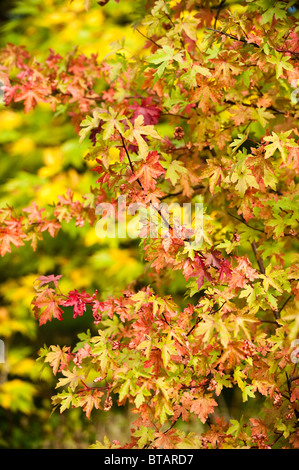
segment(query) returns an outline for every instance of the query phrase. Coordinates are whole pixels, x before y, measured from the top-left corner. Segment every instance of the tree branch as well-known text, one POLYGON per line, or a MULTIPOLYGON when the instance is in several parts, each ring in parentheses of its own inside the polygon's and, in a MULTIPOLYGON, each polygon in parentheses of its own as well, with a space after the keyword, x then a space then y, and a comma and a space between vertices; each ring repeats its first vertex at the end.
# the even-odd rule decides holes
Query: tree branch
POLYGON ((257 247, 255 242, 254 240, 251 244, 252 248, 254 252, 255 257, 259 267, 260 272, 264 275, 265 275, 265 268, 262 260, 259 256, 257 252, 257 247))
POLYGON ((243 218, 239 218, 228 212, 228 216, 229 215, 235 219, 242 223, 248 227, 254 230, 258 231, 262 233, 265 233, 264 230, 254 227, 248 224, 243 218))
POLYGON ((290 300, 292 296, 290 295, 285 301, 280 308, 276 311, 274 311, 275 318, 278 319, 280 318, 280 314, 283 309, 289 301, 290 300))
MULTIPOLYGON (((119 134, 121 138, 123 147, 126 153, 130 166, 133 175, 135 174, 134 171, 133 165, 127 148, 126 145, 124 138, 121 133, 120 131, 119 134)), ((153 205, 154 209, 155 209, 162 219, 166 225, 168 229, 169 230, 173 230, 172 226, 167 221, 162 213, 161 209, 157 208, 154 203, 153 205)), ((137 180, 137 181, 141 189, 144 191, 144 189, 141 182, 140 181, 138 177, 137 180)))
POLYGON ((153 40, 145 35, 137 28, 136 27, 136 31, 140 34, 145 38, 154 44, 156 47, 160 48, 163 47, 158 44, 153 40))
MULTIPOLYGON (((249 45, 250 44, 254 46, 255 47, 260 49, 260 46, 256 43, 252 42, 248 42, 247 40, 241 38, 239 39, 238 37, 220 30, 213 28, 206 28, 207 30, 215 32, 219 34, 224 35, 230 38, 231 39, 241 42, 242 42, 249 45)), ((298 54, 299 56, 299 52, 288 50, 283 49, 279 48, 271 48, 274 50, 278 52, 280 52, 292 54, 297 56, 298 54)))
POLYGON ((217 12, 214 20, 214 27, 216 30, 217 22, 218 19, 222 8, 224 8, 224 3, 225 5, 226 0, 221 0, 221 1, 217 8, 217 12))

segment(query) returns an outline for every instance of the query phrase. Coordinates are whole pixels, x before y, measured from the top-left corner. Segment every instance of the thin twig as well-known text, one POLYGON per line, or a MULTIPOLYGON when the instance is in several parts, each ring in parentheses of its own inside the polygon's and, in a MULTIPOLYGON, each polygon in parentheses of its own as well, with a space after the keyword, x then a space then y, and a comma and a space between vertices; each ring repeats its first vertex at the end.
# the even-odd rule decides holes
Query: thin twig
POLYGON ((281 315, 280 314, 283 309, 289 301, 290 300, 292 296, 290 295, 284 302, 281 307, 277 310, 276 310, 273 312, 275 317, 277 320, 280 319, 281 315))
POLYGON ((257 252, 257 247, 255 242, 254 240, 251 244, 252 248, 254 252, 255 257, 259 267, 260 272, 264 275, 265 275, 265 268, 262 260, 259 256, 257 252))
POLYGON ((259 319, 259 321, 263 323, 267 323, 279 325, 277 321, 273 320, 269 320, 259 319))
POLYGON ((265 232, 261 229, 254 227, 250 225, 242 218, 242 219, 237 217, 232 214, 228 212, 228 216, 229 215, 245 225, 250 228, 254 230, 258 231, 262 233, 263 233, 265 232))
MULTIPOLYGON (((121 138, 124 150, 125 150, 130 166, 133 176, 135 174, 134 171, 133 165, 124 139, 120 131, 119 134, 121 138)), ((172 226, 171 226, 162 213, 161 209, 157 208, 155 204, 153 204, 154 209, 155 209, 162 219, 166 225, 168 229, 169 230, 173 230, 172 226)), ((144 191, 144 189, 141 182, 140 181, 138 177, 137 180, 137 181, 141 189, 144 191)))
MULTIPOLYGON (((128 159, 133 176, 134 174, 134 170, 130 156, 127 149, 125 141, 120 131, 119 133, 122 141, 123 147, 124 149, 128 159)), ((142 189, 143 189, 142 185, 139 179, 137 179, 137 181, 142 189)))
MULTIPOLYGON (((220 30, 213 28, 206 28, 207 30, 215 32, 228 37, 231 39, 241 42, 245 43, 246 44, 250 44, 255 47, 260 49, 260 46, 256 43, 252 42, 248 42, 247 40, 241 38, 239 39, 238 37, 220 30)), ((299 52, 293 51, 287 49, 275 48, 271 48, 278 52, 288 53, 291 54, 295 55, 299 55, 299 52)))
MULTIPOLYGON (((170 193, 165 195, 160 198, 160 200, 162 200, 179 195, 183 193, 183 190, 181 190, 175 193, 170 193)), ((195 191, 199 189, 204 189, 204 186, 202 185, 197 185, 191 188, 195 191)))
POLYGON ((214 27, 216 30, 217 23, 218 17, 219 19, 220 12, 224 5, 226 0, 221 0, 221 1, 217 8, 217 11, 214 22, 214 27))
POLYGON ((270 447, 274 447, 272 446, 283 436, 283 432, 281 432, 274 440, 271 444, 269 444, 270 447))
MULTIPOLYGON (((206 28, 207 30, 215 32, 228 37, 231 39, 238 40, 236 41, 242 42, 248 44, 248 43, 249 42, 244 39, 239 38, 233 35, 217 29, 213 28, 206 28)), ((249 43, 252 44, 254 47, 259 48, 260 46, 258 44, 254 43, 249 43)))
POLYGON ((152 39, 143 34, 137 27, 136 30, 139 34, 140 34, 145 38, 154 44, 156 47, 160 48, 163 47, 158 44, 152 39))
MULTIPOLYGON (((194 329, 201 320, 200 318, 197 318, 196 322, 193 326, 189 331, 187 334, 188 337, 194 329)), ((222 305, 215 310, 214 310, 209 314, 213 314, 217 312, 222 309, 223 305, 224 306, 226 302, 225 300, 222 305)))

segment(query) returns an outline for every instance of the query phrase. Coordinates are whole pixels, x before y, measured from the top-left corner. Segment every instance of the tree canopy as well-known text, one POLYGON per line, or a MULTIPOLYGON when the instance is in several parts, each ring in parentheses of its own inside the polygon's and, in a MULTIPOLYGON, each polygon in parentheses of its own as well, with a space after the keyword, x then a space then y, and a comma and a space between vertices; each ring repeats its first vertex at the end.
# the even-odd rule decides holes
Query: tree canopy
MULTIPOLYGON (((83 1, 50 1, 46 7, 37 1, 16 3, 13 19, 7 22, 0 56, 4 120, 0 242, 1 266, 10 270, 2 289, 4 304, 0 321, 0 334, 15 341, 15 351, 19 351, 16 332, 30 338, 37 358, 16 355, 16 368, 30 360, 28 371, 41 369, 52 389, 52 407, 71 425, 72 412, 84 413, 91 427, 124 409, 129 431, 123 434, 112 429, 86 444, 93 448, 150 449, 298 448, 298 331, 299 275, 298 242, 299 227, 298 200, 299 149, 298 138, 299 69, 298 6, 295 1, 199 1, 195 0, 83 1), (16 33, 20 15, 24 17, 22 33, 16 33), (184 223, 183 214, 191 209, 190 223, 184 223)), ((0 393, 0 408, 31 414, 34 401, 42 399, 34 378, 26 382, 4 363, 0 393), (14 387, 22 389, 19 408, 14 410, 12 401, 14 387)))

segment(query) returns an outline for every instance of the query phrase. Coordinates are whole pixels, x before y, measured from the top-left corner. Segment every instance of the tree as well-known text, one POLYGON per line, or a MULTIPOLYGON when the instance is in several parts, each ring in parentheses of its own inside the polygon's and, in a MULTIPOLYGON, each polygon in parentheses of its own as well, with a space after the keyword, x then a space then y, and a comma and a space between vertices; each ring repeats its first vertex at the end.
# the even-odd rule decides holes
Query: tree
POLYGON ((114 404, 122 406, 128 403, 135 418, 128 442, 109 441, 97 442, 93 447, 148 448, 269 448, 279 445, 285 448, 298 448, 298 339, 298 258, 295 251, 298 246, 298 103, 296 91, 299 80, 298 57, 298 12, 294 2, 250 1, 238 2, 158 1, 140 1, 140 17, 135 18, 134 31, 145 39, 143 54, 132 56, 120 51, 102 61, 74 52, 64 57, 53 51, 42 61, 36 59, 24 47, 8 44, 1 52, 5 81, 5 104, 23 103, 25 112, 30 112, 43 102, 70 116, 80 142, 91 141, 86 159, 97 176, 96 185, 79 201, 69 189, 47 213, 33 204, 17 214, 11 207, 1 210, 1 256, 9 256, 12 244, 19 248, 31 240, 33 249, 46 231, 52 237, 59 237, 63 223, 74 220, 78 229, 85 225, 96 226, 99 206, 111 209, 120 228, 122 224, 120 198, 127 212, 137 207, 151 208, 152 219, 146 218, 141 230, 140 251, 145 260, 144 271, 122 292, 109 295, 74 288, 62 293, 60 274, 44 276, 37 280, 33 309, 39 323, 63 321, 64 307, 72 307, 74 318, 90 313, 98 331, 82 333, 75 348, 52 345, 40 349, 40 360, 52 365, 54 375, 60 374, 53 403, 62 412, 70 408, 82 408, 90 420, 94 412, 109 412, 114 404), (166 214, 160 203, 166 202, 201 204, 203 222, 198 239, 195 213, 189 228, 174 214, 166 214), (221 403, 229 397, 230 389, 239 391, 240 417, 226 420, 221 403), (202 423, 195 431, 190 431, 191 423, 202 423), (163 134, 163 123, 167 123, 167 135, 163 134))

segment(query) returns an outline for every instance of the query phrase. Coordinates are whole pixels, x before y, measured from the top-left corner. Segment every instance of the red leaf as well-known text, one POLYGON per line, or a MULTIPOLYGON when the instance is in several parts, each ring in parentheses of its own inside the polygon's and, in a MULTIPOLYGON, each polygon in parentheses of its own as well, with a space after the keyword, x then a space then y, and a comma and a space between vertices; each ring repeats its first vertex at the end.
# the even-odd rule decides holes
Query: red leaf
POLYGON ((96 293, 91 296, 84 291, 83 290, 80 294, 76 289, 74 290, 69 292, 68 297, 68 299, 64 301, 63 306, 74 306, 73 313, 73 318, 77 318, 77 315, 82 316, 83 314, 86 310, 86 304, 92 303, 96 294, 96 293))
POLYGON ((15 97, 15 102, 18 102, 24 100, 24 109, 26 114, 28 112, 35 107, 38 102, 46 102, 46 100, 45 96, 49 94, 49 90, 46 88, 42 88, 38 83, 35 88, 33 84, 26 84, 21 90, 15 97))
POLYGON ((6 227, 0 228, 0 253, 2 257, 8 252, 11 253, 11 243, 17 247, 24 245, 22 239, 26 236, 21 227, 21 219, 17 220, 18 219, 12 219, 10 220, 5 220, 6 227))
POLYGON ((45 285, 43 284, 48 284, 51 282, 53 282, 56 288, 57 286, 58 288, 58 282, 57 282, 62 276, 63 275, 58 275, 56 276, 52 274, 52 275, 45 276, 41 276, 38 278, 36 279, 40 281, 40 286, 45 285))
POLYGON ((183 273, 185 277, 187 280, 191 277, 196 277, 197 279, 197 283, 199 290, 202 286, 206 277, 207 281, 212 282, 212 278, 208 271, 207 270, 204 262, 198 254, 196 254, 193 261, 189 258, 185 261, 183 268, 183 273))
POLYGON ((138 102, 134 101, 134 104, 129 106, 129 108, 134 110, 132 118, 133 118, 133 123, 140 114, 144 117, 144 125, 154 125, 158 123, 160 114, 162 112, 157 107, 151 104, 152 100, 151 96, 141 100, 141 104, 138 104, 138 102))
POLYGON ((48 231, 50 235, 54 238, 57 233, 60 229, 61 227, 60 223, 54 219, 52 220, 44 220, 42 223, 40 230, 41 232, 48 231))
POLYGON ((48 321, 52 321, 52 317, 62 321, 62 314, 63 312, 59 305, 62 305, 61 299, 55 293, 53 289, 49 288, 39 294, 32 303, 34 307, 35 318, 39 319, 39 325, 43 325, 48 321))
POLYGON ((145 192, 146 192, 150 189, 154 190, 156 185, 156 178, 164 173, 165 173, 165 169, 161 165, 159 162, 159 156, 157 151, 149 152, 147 157, 146 162, 141 162, 138 170, 130 177, 129 182, 132 182, 138 180, 140 181, 145 192))

